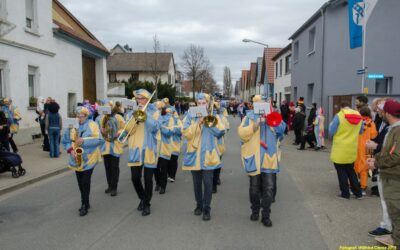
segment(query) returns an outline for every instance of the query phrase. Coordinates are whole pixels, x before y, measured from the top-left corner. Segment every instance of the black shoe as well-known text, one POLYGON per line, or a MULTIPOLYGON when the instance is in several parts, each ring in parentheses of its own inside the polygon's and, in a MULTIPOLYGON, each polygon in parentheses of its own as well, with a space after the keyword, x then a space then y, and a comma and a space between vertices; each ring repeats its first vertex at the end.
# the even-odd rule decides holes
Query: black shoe
POLYGON ((156 191, 160 191, 160 186, 158 185, 155 186, 155 191, 158 192, 156 191))
POLYGON ((217 193, 217 186, 213 186, 212 189, 212 193, 217 193))
MULTIPOLYGON (((85 206, 83 203, 80 208, 78 209, 79 213, 85 206)), ((90 209, 90 204, 88 204, 86 205, 87 209, 90 209)))
POLYGON ((272 227, 272 221, 268 218, 264 218, 263 217, 262 222, 265 227, 272 227))
POLYGON ((151 211, 150 210, 150 206, 144 206, 142 213, 142 216, 146 216, 150 215, 151 211))
POLYGON ((109 186, 104 192, 107 194, 111 192, 111 188, 109 186))
POLYGON ((202 208, 199 206, 197 206, 194 211, 194 215, 199 216, 202 214, 202 208))
POLYGON ((144 203, 143 200, 141 200, 137 208, 138 211, 143 211, 144 207, 144 203))
POLYGON ((258 221, 259 219, 259 212, 252 212, 251 217, 250 215, 250 220, 253 221, 258 221))
POLYGON ((311 149, 315 147, 316 146, 309 146, 306 148, 311 149))
POLYGON ((217 185, 221 185, 221 180, 219 178, 217 181, 217 185))
POLYGON ((379 227, 374 230, 369 232, 369 235, 375 237, 380 236, 391 235, 392 233, 386 229, 384 228, 379 227))
POLYGON ((315 151, 319 151, 321 148, 322 147, 317 147, 316 146, 315 151))
POLYGON ((165 194, 166 191, 165 188, 160 188, 159 194, 165 194))
POLYGON ((80 210, 79 213, 80 211, 79 215, 82 216, 86 216, 88 212, 89 207, 87 205, 83 205, 80 210))
POLYGON ((115 197, 113 196, 117 196, 117 190, 116 189, 112 189, 110 193, 110 196, 115 197))
POLYGON ((211 219, 210 212, 206 211, 203 213, 203 218, 202 216, 203 221, 209 221, 211 219))

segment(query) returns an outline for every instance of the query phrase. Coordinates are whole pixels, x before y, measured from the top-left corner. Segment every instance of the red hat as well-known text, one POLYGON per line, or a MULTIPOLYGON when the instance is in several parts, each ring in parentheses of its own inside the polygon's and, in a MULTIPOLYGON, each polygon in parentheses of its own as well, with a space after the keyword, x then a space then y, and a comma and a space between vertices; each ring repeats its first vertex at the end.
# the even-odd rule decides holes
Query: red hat
POLYGON ((383 109, 384 111, 392 115, 399 116, 400 114, 400 102, 399 102, 396 100, 390 99, 386 101, 383 109))

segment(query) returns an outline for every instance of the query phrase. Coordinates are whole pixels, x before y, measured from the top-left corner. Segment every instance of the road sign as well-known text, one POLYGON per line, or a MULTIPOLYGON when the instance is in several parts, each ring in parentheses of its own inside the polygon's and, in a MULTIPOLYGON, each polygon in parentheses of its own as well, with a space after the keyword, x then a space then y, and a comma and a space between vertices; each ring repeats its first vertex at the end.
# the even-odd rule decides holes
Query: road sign
POLYGON ((384 74, 368 74, 368 79, 384 79, 384 74))
POLYGON ((366 86, 363 90, 363 94, 368 94, 369 92, 369 88, 367 87, 366 86))
POLYGON ((365 73, 365 69, 361 69, 357 70, 357 75, 364 75, 365 73))

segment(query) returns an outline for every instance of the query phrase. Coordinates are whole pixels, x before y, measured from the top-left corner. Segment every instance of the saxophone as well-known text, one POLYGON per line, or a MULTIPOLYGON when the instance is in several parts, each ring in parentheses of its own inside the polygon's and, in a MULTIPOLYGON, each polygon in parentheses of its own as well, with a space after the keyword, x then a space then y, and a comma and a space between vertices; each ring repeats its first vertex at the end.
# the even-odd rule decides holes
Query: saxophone
POLYGON ((74 128, 76 129, 73 129, 74 134, 74 138, 73 142, 75 142, 74 145, 74 151, 76 155, 76 162, 77 170, 82 170, 83 168, 83 155, 84 151, 83 148, 76 145, 76 142, 78 139, 79 138, 78 129, 74 128))

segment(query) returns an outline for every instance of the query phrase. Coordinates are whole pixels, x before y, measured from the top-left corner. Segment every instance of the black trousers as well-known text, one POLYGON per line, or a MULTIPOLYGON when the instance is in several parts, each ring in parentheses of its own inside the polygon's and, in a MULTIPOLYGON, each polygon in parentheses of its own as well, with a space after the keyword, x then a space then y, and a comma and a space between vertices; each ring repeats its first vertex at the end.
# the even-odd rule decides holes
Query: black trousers
POLYGON ((169 161, 168 170, 168 177, 173 178, 171 179, 175 179, 178 167, 178 156, 176 155, 171 155, 171 160, 169 161))
POLYGON ((295 136, 295 142, 296 144, 300 144, 301 143, 302 135, 302 130, 300 129, 296 129, 294 130, 295 136))
POLYGON ((149 168, 143 167, 143 164, 142 166, 136 167, 131 167, 131 178, 135 189, 139 199, 143 201, 145 206, 150 206, 150 202, 152 197, 153 183, 153 179, 152 181, 154 170, 155 169, 149 168), (144 168, 144 188, 141 179, 142 175, 142 169, 144 168))
POLYGON ((165 189, 167 185, 168 171, 168 167, 170 163, 170 161, 160 157, 161 158, 158 158, 157 168, 155 169, 154 170, 154 178, 155 176, 156 185, 160 186, 161 188, 165 189))
POLYGON ((336 169, 340 188, 342 197, 346 198, 350 198, 349 185, 348 185, 350 182, 350 186, 353 193, 356 197, 361 197, 362 195, 361 187, 354 169, 354 163, 348 164, 340 164, 334 163, 334 165, 336 169))
POLYGON ((89 205, 89 199, 91 183, 91 178, 93 171, 93 169, 89 169, 91 170, 88 170, 80 172, 77 171, 76 174, 77 179, 79 188, 81 195, 81 200, 82 204, 87 205, 89 205))
POLYGON ((11 146, 14 153, 17 153, 18 151, 18 149, 13 139, 13 135, 15 134, 11 134, 11 136, 9 138, 9 142, 11 146))
POLYGON ((221 168, 217 168, 219 169, 215 169, 213 175, 213 185, 214 187, 217 186, 218 181, 220 178, 221 168))
POLYGON ((262 209, 262 218, 269 218, 271 210, 270 209, 274 196, 274 191, 276 184, 276 174, 266 173, 261 173, 260 175, 250 176, 250 186, 249 190, 251 206, 252 212, 259 213, 261 207, 262 209))
POLYGON ((310 147, 314 147, 315 145, 314 146, 315 139, 315 135, 310 133, 309 133, 304 136, 303 136, 301 140, 301 144, 300 148, 303 149, 305 148, 306 141, 308 143, 310 147))
POLYGON ((107 182, 109 188, 112 189, 116 190, 118 186, 119 176, 120 172, 119 165, 119 159, 121 158, 108 154, 110 155, 105 155, 103 156, 105 169, 107 182))

